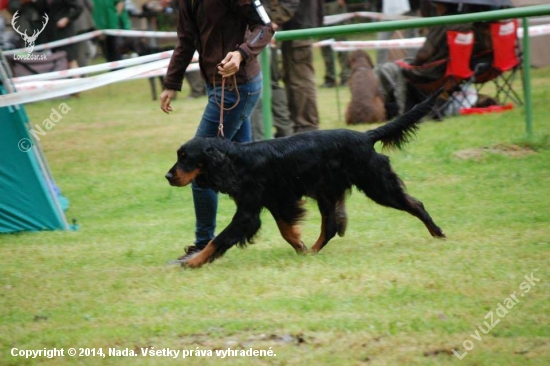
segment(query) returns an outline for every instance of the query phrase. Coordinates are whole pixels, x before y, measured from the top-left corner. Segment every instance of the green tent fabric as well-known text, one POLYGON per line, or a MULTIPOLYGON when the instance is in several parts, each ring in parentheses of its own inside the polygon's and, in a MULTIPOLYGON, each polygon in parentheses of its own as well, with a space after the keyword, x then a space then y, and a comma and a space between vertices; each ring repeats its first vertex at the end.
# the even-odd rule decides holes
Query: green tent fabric
POLYGON ((66 221, 54 183, 47 167, 46 162, 38 145, 30 146, 32 139, 26 126, 27 117, 22 106, 17 108, 11 107, 0 108, 0 233, 63 229, 70 229, 66 221), (24 151, 29 147, 29 151, 24 151))

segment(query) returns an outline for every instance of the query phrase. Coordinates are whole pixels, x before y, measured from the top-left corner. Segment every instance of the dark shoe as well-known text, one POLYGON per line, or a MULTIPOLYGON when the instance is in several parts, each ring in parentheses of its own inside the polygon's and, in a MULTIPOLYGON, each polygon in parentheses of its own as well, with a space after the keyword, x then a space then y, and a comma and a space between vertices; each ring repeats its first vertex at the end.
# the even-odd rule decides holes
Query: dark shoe
POLYGON ((321 88, 332 88, 336 86, 336 83, 332 81, 325 81, 321 86, 321 88))
POLYGON ((193 256, 198 253, 204 249, 204 246, 200 246, 194 245, 193 246, 189 246, 184 249, 185 250, 185 254, 179 257, 175 260, 173 260, 166 263, 169 264, 179 265, 184 263, 193 256))

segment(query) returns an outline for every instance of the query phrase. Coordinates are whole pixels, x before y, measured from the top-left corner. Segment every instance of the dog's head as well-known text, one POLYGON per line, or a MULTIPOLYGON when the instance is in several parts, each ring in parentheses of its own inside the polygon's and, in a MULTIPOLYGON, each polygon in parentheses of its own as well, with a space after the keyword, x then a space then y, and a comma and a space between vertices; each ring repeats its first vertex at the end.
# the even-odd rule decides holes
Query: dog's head
POLYGON ((199 140, 193 139, 181 146, 177 152, 177 161, 165 176, 166 178, 172 186, 186 186, 201 173, 205 166, 203 148, 199 140))
POLYGON ((368 67, 373 68, 374 66, 372 61, 368 53, 362 50, 356 50, 352 52, 351 53, 349 57, 351 68, 364 67, 368 67))
POLYGON ((184 187, 200 176, 209 176, 209 170, 225 172, 226 154, 223 152, 226 148, 225 144, 231 144, 228 141, 217 138, 209 138, 196 137, 179 147, 177 153, 177 161, 165 176, 172 186, 184 187))

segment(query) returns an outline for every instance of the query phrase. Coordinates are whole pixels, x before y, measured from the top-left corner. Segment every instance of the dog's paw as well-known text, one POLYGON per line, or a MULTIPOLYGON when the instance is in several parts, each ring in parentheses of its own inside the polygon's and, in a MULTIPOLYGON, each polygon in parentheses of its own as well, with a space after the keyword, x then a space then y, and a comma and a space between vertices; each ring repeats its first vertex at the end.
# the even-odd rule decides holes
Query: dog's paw
POLYGON ((433 237, 440 239, 445 239, 446 237, 446 236, 442 230, 438 228, 437 229, 439 230, 437 230, 432 233, 431 233, 433 237))
POLYGON ((185 258, 180 260, 181 266, 183 268, 191 268, 191 269, 195 268, 199 268, 204 264, 199 258, 200 252, 198 252, 188 256, 185 258))
POLYGON ((300 242, 301 246, 302 247, 296 248, 295 246, 295 250, 297 254, 304 254, 308 253, 308 249, 306 245, 302 242, 300 242))
POLYGON ((196 269, 201 267, 202 265, 203 264, 198 264, 191 262, 182 262, 181 265, 182 268, 187 269, 196 269))

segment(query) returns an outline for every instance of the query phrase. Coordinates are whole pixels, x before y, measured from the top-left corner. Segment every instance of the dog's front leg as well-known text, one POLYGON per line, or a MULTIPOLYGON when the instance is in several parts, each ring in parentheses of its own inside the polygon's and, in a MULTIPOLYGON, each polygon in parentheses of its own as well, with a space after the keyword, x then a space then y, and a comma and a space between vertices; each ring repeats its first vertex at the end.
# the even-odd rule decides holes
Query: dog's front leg
POLYGON ((261 225, 260 214, 260 208, 253 208, 242 204, 237 206, 237 210, 231 222, 221 233, 208 243, 204 249, 184 262, 182 263, 182 267, 197 268, 207 263, 212 261, 221 256, 234 245, 238 243, 244 245, 251 240, 258 231, 261 225))

